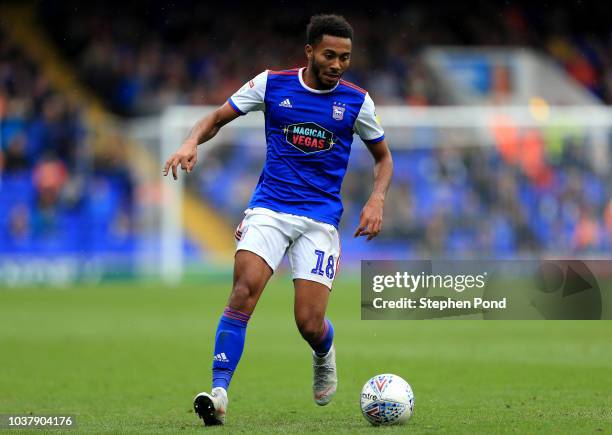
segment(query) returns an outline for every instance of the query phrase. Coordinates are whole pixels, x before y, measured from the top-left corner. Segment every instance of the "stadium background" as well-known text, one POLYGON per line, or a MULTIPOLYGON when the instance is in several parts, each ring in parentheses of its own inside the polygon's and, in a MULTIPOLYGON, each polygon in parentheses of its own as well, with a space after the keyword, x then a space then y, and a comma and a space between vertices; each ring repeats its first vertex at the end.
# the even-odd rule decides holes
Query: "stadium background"
MULTIPOLYGON (((159 281, 164 268, 164 208, 169 206, 161 173, 163 112, 178 104, 199 115, 222 102, 251 77, 265 69, 281 69, 303 65, 304 29, 310 14, 330 10, 325 1, 296 5, 209 4, 192 1, 123 4, 119 7, 70 1, 4 2, 0 5, 0 304, 3 347, 13 356, 5 361, 2 391, 13 391, 0 400, 0 412, 76 410, 98 429, 173 427, 155 405, 145 414, 153 426, 132 426, 123 414, 126 401, 144 396, 151 385, 181 404, 207 369, 182 377, 168 368, 167 355, 175 355, 181 369, 194 373, 191 354, 207 361, 212 328, 229 287, 233 231, 256 183, 263 160, 263 134, 250 130, 225 137, 203 156, 195 173, 186 178, 179 221, 171 234, 180 243, 182 286, 168 288, 159 281), (83 383, 93 372, 103 380, 114 366, 135 374, 150 357, 155 359, 146 371, 155 381, 136 375, 134 390, 117 402, 108 397, 130 378, 125 374, 94 383, 93 392, 102 393, 123 426, 104 426, 83 383), (26 367, 42 358, 39 383, 25 382, 26 367), (30 402, 39 385, 49 389, 41 400, 30 402), (163 378, 192 383, 173 390, 163 378), (156 314, 165 318, 167 327, 158 326, 156 314), (94 365, 89 374, 77 362, 94 365), (131 347, 143 338, 152 344, 131 347), (189 330, 196 320, 201 334, 189 330), (119 356, 109 357, 105 349, 114 349, 119 356), (157 353, 158 346, 167 349, 166 357, 157 353), (65 380, 61 388, 52 379, 65 380)), ((357 138, 343 189, 345 212, 342 223, 343 271, 330 310, 346 330, 347 381, 357 385, 375 371, 410 370, 420 389, 428 394, 429 406, 445 406, 430 397, 445 394, 432 370, 495 415, 479 389, 477 367, 509 366, 485 373, 497 394, 492 402, 504 408, 506 384, 528 364, 521 387, 529 389, 537 403, 538 391, 551 391, 565 413, 553 414, 571 426, 586 417, 595 430, 610 423, 609 398, 599 396, 600 386, 576 372, 585 369, 600 373, 611 355, 602 347, 610 328, 605 322, 589 326, 497 325, 427 326, 410 323, 368 326, 358 321, 358 284, 353 275, 361 258, 608 258, 612 244, 612 127, 609 106, 612 102, 612 34, 604 2, 536 5, 523 2, 422 3, 384 2, 357 8, 353 2, 339 2, 333 11, 344 14, 355 27, 354 55, 347 79, 367 89, 397 131, 390 141, 395 163, 395 179, 386 204, 384 232, 369 244, 351 237, 371 185, 371 160, 357 138), (437 126, 436 107, 486 113, 501 108, 484 131, 470 132, 470 125, 437 126), (386 367, 363 349, 364 336, 376 341, 373 351, 393 353, 386 367), (423 334, 398 346, 388 338, 399 331, 423 334), (580 395, 585 405, 577 415, 562 394, 580 395), (425 114, 423 126, 402 123, 402 113, 425 114), (463 359, 473 368, 462 376, 447 365, 463 359), (580 121, 590 114, 605 121, 586 126, 580 121), (552 374, 575 379, 561 387, 552 374), (472 347, 468 340, 486 342, 488 350, 472 347), (532 63, 531 74, 523 74, 524 59, 532 63), (350 366, 348 359, 361 358, 362 366, 350 366), (550 367, 550 377, 540 378, 544 366, 550 367)), ((289 346, 301 346, 296 336, 278 333, 276 324, 263 315, 252 341, 260 346, 247 351, 245 358, 264 358, 269 339, 281 339, 280 357, 302 362, 289 346)), ((290 325, 289 281, 282 269, 260 311, 290 325)), ((460 396, 452 396, 451 405, 438 423, 421 420, 432 431, 452 428, 453 405, 465 412, 460 396)), ((463 429, 490 430, 497 428, 494 416, 483 426, 470 426, 471 412, 462 417, 463 429)), ((538 414, 523 402, 524 431, 538 421, 538 414)), ((255 387, 254 369, 242 368, 245 394, 255 387)), ((286 368, 273 363, 261 372, 291 376, 286 368)), ((337 418, 353 430, 364 429, 346 416, 337 418)), ((168 420, 183 422, 182 406, 168 420)), ((248 420, 259 424, 257 404, 248 420)), ((172 133, 184 138, 184 125, 172 133)))

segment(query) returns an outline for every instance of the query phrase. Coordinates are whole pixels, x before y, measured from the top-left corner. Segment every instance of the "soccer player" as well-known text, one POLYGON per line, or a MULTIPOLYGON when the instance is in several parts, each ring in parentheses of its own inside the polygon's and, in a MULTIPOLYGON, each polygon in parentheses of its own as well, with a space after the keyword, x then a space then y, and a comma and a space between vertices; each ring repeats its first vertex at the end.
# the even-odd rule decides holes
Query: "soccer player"
POLYGON ((333 324, 324 316, 339 262, 340 244, 337 227, 343 210, 340 194, 341 185, 347 166, 354 132, 364 141, 374 158, 374 184, 371 195, 363 208, 355 236, 375 237, 381 230, 384 200, 393 171, 392 158, 376 115, 373 101, 365 90, 341 78, 350 64, 353 32, 352 27, 343 17, 335 15, 318 15, 312 17, 307 28, 306 67, 280 71, 266 70, 249 81, 214 112, 197 122, 188 138, 166 162, 163 173, 177 178, 178 165, 189 174, 197 162, 197 146, 211 139, 226 124, 247 112, 264 111, 267 148, 266 162, 243 220, 234 233, 237 241, 232 292, 217 327, 212 372, 212 393, 199 393, 194 400, 194 410, 206 425, 224 424, 228 403, 227 390, 243 351, 247 325, 265 286, 286 253, 289 257, 295 290, 294 315, 299 332, 312 349, 314 378, 313 387, 314 400, 319 405, 327 405, 336 392, 337 382, 333 324))

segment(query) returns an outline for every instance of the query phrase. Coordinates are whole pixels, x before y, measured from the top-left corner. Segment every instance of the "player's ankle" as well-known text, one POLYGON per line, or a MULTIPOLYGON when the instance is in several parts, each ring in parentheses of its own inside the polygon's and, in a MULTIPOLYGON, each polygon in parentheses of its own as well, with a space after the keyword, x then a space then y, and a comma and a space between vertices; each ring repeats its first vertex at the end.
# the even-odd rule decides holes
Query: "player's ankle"
POLYGON ((225 388, 218 386, 219 387, 214 387, 211 392, 216 395, 222 395, 226 397, 227 397, 227 391, 225 388))

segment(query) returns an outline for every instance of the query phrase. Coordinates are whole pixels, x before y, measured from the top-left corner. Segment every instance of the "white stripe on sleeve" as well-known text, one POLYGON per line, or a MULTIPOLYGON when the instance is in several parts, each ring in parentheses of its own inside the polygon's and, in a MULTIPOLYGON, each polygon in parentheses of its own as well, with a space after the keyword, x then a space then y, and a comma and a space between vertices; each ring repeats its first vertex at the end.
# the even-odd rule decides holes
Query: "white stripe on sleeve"
POLYGON ((384 131, 378 121, 373 100, 367 93, 355 123, 354 130, 364 142, 369 142, 384 138, 384 131))
POLYGON ((235 93, 231 96, 229 101, 232 106, 243 114, 253 111, 264 111, 264 102, 268 73, 267 69, 255 77, 244 85, 235 93))

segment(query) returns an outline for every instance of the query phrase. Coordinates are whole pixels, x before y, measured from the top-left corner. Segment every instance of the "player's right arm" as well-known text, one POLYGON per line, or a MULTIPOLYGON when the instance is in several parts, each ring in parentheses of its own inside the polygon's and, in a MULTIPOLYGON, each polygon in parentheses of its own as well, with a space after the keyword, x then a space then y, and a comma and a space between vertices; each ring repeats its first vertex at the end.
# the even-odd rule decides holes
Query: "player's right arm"
POLYGON ((162 175, 167 176, 171 168, 174 180, 178 179, 177 169, 178 165, 189 174, 197 162, 197 146, 213 138, 223 126, 240 116, 227 102, 207 116, 198 121, 193 128, 189 136, 183 143, 175 153, 170 156, 166 163, 162 175))
POLYGON ((178 178, 177 169, 179 164, 187 173, 191 172, 197 161, 197 146, 213 138, 223 126, 238 117, 251 111, 264 110, 264 102, 268 71, 264 71, 248 82, 233 95, 228 100, 225 104, 196 123, 189 136, 180 147, 167 161, 163 170, 163 175, 167 176, 171 168, 174 180, 178 178))

